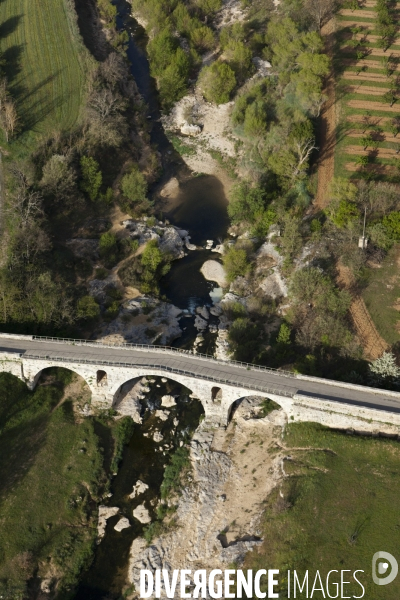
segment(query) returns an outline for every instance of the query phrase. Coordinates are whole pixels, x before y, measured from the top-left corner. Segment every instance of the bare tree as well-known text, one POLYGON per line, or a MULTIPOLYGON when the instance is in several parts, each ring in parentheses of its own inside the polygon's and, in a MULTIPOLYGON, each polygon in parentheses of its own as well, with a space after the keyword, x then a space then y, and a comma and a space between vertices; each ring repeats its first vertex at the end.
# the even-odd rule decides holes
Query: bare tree
POLYGON ((11 197, 11 212, 18 216, 20 229, 24 229, 36 219, 44 214, 42 203, 43 202, 42 197, 39 193, 31 190, 25 175, 17 168, 13 168, 12 172, 16 181, 16 189, 14 193, 11 197))
POLYGON ((336 3, 335 0, 306 0, 306 8, 310 14, 320 31, 327 21, 332 17, 336 3))
POLYGON ((122 98, 117 94, 113 93, 110 89, 105 88, 100 90, 95 90, 91 95, 89 102, 89 113, 95 113, 96 117, 103 121, 108 118, 116 115, 122 112, 126 107, 126 105, 122 98))
POLYGON ((4 101, 2 106, 1 117, 2 127, 5 133, 7 142, 14 134, 17 128, 19 120, 17 112, 14 101, 9 98, 4 101))

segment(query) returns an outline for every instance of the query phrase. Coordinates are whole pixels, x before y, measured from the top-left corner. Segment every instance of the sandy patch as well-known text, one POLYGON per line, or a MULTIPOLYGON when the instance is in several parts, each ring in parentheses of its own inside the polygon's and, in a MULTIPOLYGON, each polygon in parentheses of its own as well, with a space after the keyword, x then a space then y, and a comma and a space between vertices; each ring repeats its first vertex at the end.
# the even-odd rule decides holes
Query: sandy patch
POLYGON ((342 78, 348 80, 376 81, 384 83, 390 83, 386 75, 378 73, 362 73, 358 75, 353 71, 347 71, 342 74, 342 78))
MULTIPOLYGON (((354 56, 354 59, 344 58, 343 57, 342 62, 344 65, 351 66, 361 66, 367 69, 377 69, 381 70, 382 68, 382 64, 378 61, 362 59, 363 60, 357 60, 354 56)), ((397 65, 396 69, 395 70, 399 71, 400 69, 400 65, 397 65)))
MULTIPOLYGON (((357 11, 359 17, 372 19, 374 20, 376 19, 376 15, 375 11, 369 11, 363 10, 359 12, 357 11)), ((347 16, 354 17, 354 11, 350 9, 342 9, 339 14, 343 16, 347 16)), ((360 22, 361 25, 364 22, 360 22)))
MULTIPOLYGON (((344 150, 345 154, 367 156, 371 154, 371 147, 365 150, 360 146, 356 146, 348 145, 344 150)), ((393 158, 400 155, 394 149, 384 148, 379 148, 373 151, 374 156, 381 158, 393 158)))
MULTIPOLYGON (((370 164, 363 168, 369 171, 373 171, 378 174, 387 175, 391 174, 395 172, 395 168, 387 165, 370 164)), ((345 169, 350 172, 355 172, 360 171, 360 166, 353 162, 349 162, 345 164, 345 169)))
POLYGON ((383 96, 388 90, 389 92, 389 87, 384 88, 372 86, 364 85, 362 79, 358 85, 351 85, 346 87, 346 90, 348 93, 365 94, 377 96, 383 96))
POLYGON ((387 103, 381 102, 368 101, 360 100, 349 100, 347 104, 349 107, 364 110, 373 110, 389 112, 394 113, 399 113, 399 107, 396 102, 392 107, 387 103))

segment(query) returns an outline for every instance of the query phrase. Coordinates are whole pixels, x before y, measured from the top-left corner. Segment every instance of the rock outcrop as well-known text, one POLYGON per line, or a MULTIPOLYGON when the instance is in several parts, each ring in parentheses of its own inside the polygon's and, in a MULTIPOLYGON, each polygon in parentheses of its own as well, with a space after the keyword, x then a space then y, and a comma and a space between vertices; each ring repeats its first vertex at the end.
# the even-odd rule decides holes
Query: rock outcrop
POLYGON ((149 487, 147 484, 140 480, 137 480, 136 484, 133 486, 133 490, 129 496, 130 499, 133 499, 146 491, 149 487))
POLYGON ((98 539, 99 541, 104 537, 107 523, 107 520, 113 516, 115 516, 119 511, 119 507, 109 507, 104 505, 100 505, 98 509, 98 539))
POLYGON ((122 517, 115 526, 114 528, 117 532, 121 532, 122 530, 130 527, 131 526, 129 521, 126 517, 122 517))
POLYGON ((138 505, 133 511, 133 515, 140 523, 145 524, 151 522, 151 518, 149 513, 147 509, 146 509, 144 505, 138 505))
POLYGON ((226 287, 227 285, 226 273, 222 264, 215 260, 207 260, 202 266, 200 270, 203 275, 207 280, 216 282, 220 287, 226 287))

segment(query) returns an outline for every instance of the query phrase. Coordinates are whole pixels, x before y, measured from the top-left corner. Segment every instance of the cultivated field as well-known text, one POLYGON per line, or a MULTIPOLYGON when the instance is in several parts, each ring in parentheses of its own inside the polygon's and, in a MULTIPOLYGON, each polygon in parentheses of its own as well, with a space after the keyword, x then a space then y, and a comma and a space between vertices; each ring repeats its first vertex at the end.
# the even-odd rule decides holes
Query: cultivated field
MULTIPOLYGON (((361 175, 383 180, 398 180, 400 173, 400 30, 393 36, 388 48, 381 48, 377 28, 377 14, 375 10, 375 0, 367 0, 359 3, 360 8, 356 10, 342 9, 337 16, 337 42, 335 67, 337 79, 337 99, 339 103, 339 121, 335 162, 335 172, 337 176, 346 176, 358 179, 361 175), (397 132, 394 126, 399 117, 397 132)), ((397 26, 400 19, 400 1, 391 4, 391 13, 397 26)))
POLYGON ((11 92, 17 103, 18 110, 24 129, 42 133, 53 128, 70 128, 77 120, 81 104, 84 78, 84 71, 80 51, 79 37, 73 33, 73 24, 67 12, 66 0, 1 0, 0 5, 0 47, 6 61, 6 72, 11 92))

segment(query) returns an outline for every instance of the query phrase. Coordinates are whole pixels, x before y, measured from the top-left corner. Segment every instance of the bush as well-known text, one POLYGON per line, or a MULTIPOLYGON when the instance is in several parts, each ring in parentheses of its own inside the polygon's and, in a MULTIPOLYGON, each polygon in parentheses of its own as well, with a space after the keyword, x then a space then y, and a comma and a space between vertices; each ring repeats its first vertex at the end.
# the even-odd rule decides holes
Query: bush
POLYGON ((121 188, 124 195, 131 203, 136 204, 140 204, 146 201, 147 187, 146 181, 144 177, 137 166, 134 166, 129 173, 126 174, 122 179, 121 184, 121 188))
POLYGON ((164 474, 164 478, 160 488, 161 492, 161 498, 164 499, 168 497, 171 493, 177 493, 181 486, 182 482, 182 477, 190 467, 189 449, 182 447, 177 449, 175 453, 172 456, 170 464, 166 468, 164 474))
POLYGON ((77 306, 77 314, 78 318, 83 319, 93 319, 97 318, 100 314, 100 308, 98 304, 92 296, 88 295, 79 299, 77 306))
POLYGON ((236 79, 235 74, 231 67, 225 63, 219 62, 215 62, 211 65, 203 68, 199 77, 199 85, 203 92, 206 99, 211 102, 218 104, 226 103, 230 100, 231 94, 236 85, 236 79))
POLYGON ((231 282, 237 277, 246 275, 250 267, 247 256, 247 253, 245 249, 232 246, 227 251, 223 256, 223 263, 225 268, 228 281, 231 282))
POLYGON ((388 234, 392 240, 396 241, 400 241, 400 212, 396 211, 386 215, 383 219, 383 224, 388 234))
POLYGON ((97 161, 90 157, 82 156, 80 163, 82 175, 82 179, 80 185, 81 189, 86 193, 92 201, 96 200, 99 194, 100 188, 102 184, 102 174, 99 169, 99 165, 97 161))

